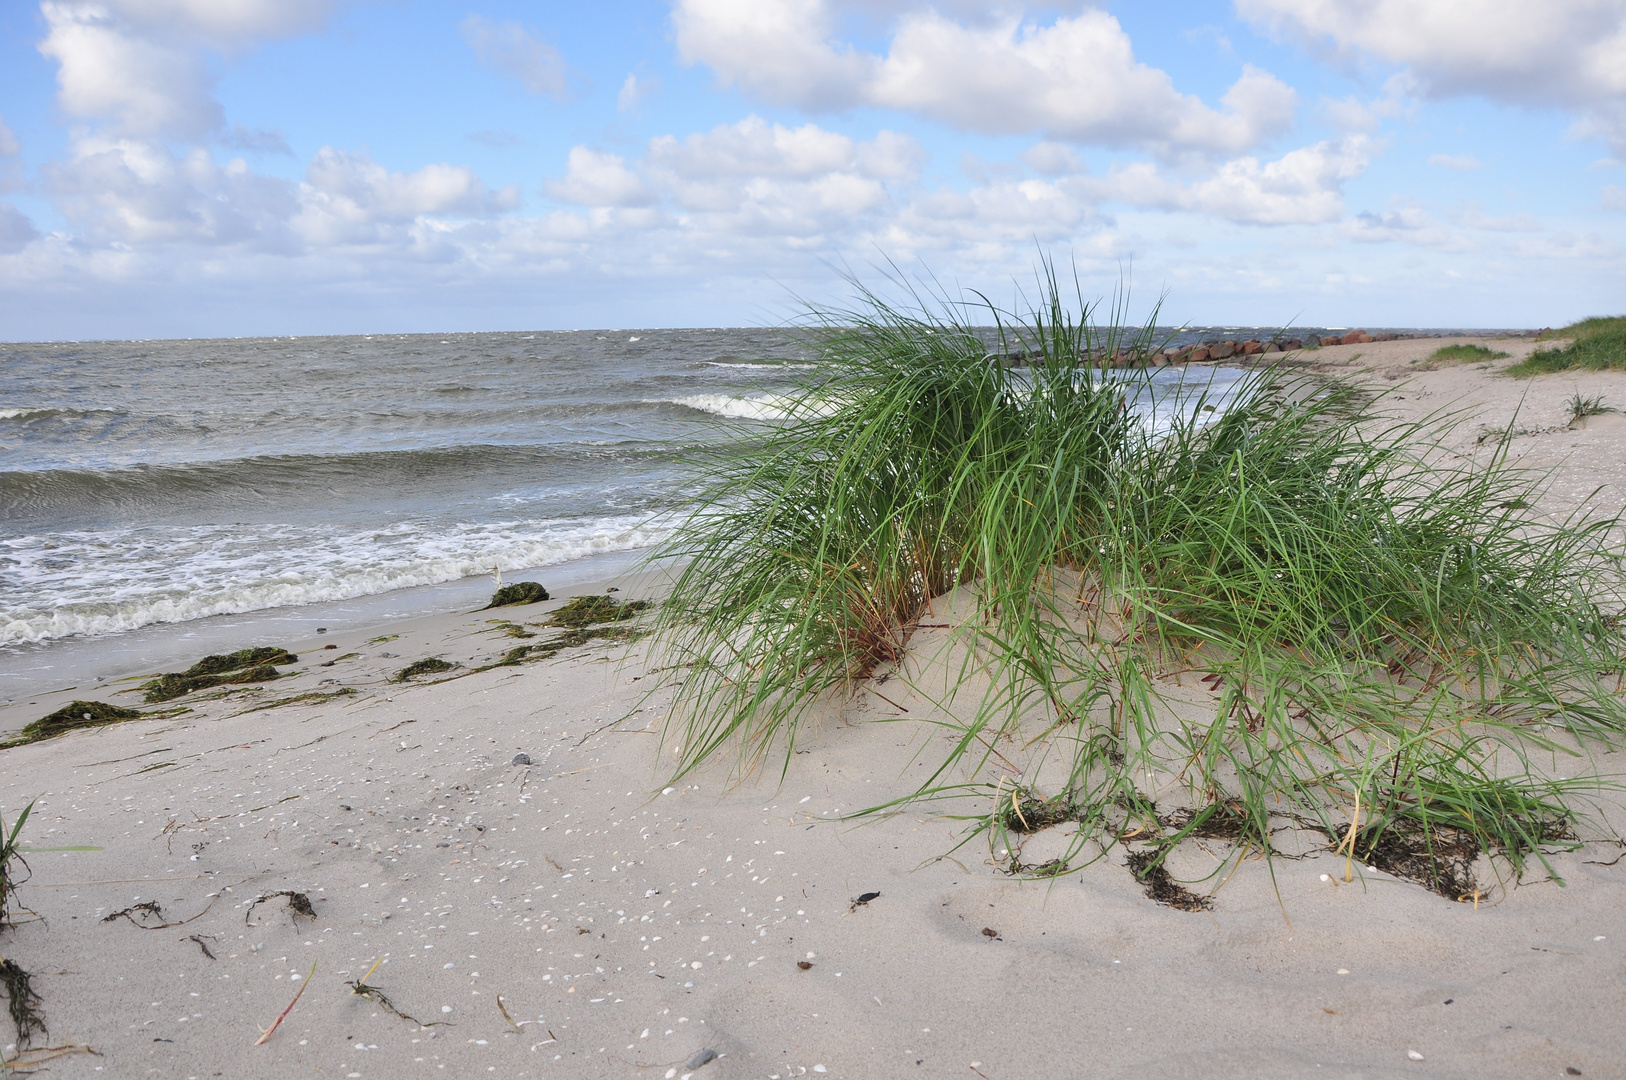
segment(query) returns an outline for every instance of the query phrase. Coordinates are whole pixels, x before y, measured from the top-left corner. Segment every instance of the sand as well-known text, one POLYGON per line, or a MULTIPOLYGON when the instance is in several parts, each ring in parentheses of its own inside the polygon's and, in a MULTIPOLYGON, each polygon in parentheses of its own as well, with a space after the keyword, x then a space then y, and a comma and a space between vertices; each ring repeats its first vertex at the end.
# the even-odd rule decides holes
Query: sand
MULTIPOLYGON (((487 620, 538 623, 559 598, 541 605, 392 622, 388 642, 360 630, 276 642, 300 654, 296 676, 207 702, 167 719, 141 719, 0 752, 0 806, 7 820, 36 796, 19 925, 0 936, 0 953, 33 973, 49 1034, 34 1045, 92 1047, 49 1063, 52 1077, 903 1077, 1503 1077, 1626 1076, 1626 858, 1601 844, 1553 860, 1564 888, 1536 872, 1474 908, 1376 872, 1341 886, 1342 860, 1323 851, 1301 860, 1243 863, 1203 913, 1155 905, 1114 856, 1052 883, 1012 879, 977 841, 963 846, 965 806, 919 805, 853 822, 842 815, 905 794, 937 756, 921 699, 862 700, 808 729, 789 763, 732 783, 726 760, 671 786, 657 750, 665 705, 643 645, 592 644, 537 663, 470 673, 520 643, 487 620), (412 685, 388 682, 391 672, 430 654, 463 666, 412 685), (410 1021, 350 987, 382 958, 369 979, 410 1021), (255 1044, 316 965, 307 990, 264 1045, 255 1044), (356 694, 265 709, 272 699, 347 689, 356 694), (284 889, 309 896, 315 919, 292 913, 284 889), (163 911, 110 921, 109 914, 151 900, 163 911)), ((1626 421, 1608 415, 1571 429, 1562 402, 1577 390, 1626 406, 1626 373, 1554 375, 1520 383, 1472 366, 1417 372, 1434 341, 1321 349, 1306 361, 1393 388, 1397 409, 1479 408, 1456 438, 1463 454, 1487 453, 1477 425, 1524 426, 1509 452, 1561 472, 1549 501, 1618 512, 1626 495, 1626 421)), ((86 689, 0 709, 0 731, 14 731, 86 689)), ((569 590, 637 597, 659 589, 651 579, 625 579, 569 590)), ((1219 865, 1225 843, 1191 849, 1187 869, 1219 865)))

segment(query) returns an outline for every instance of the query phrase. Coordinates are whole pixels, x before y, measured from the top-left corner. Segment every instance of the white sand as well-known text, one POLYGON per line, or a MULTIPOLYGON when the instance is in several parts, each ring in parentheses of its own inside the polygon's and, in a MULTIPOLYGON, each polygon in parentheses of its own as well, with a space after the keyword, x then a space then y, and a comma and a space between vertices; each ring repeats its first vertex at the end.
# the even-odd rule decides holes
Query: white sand
MULTIPOLYGON (((641 651, 590 646, 544 662, 407 687, 383 681, 390 671, 429 654, 472 666, 522 642, 487 631, 491 616, 534 622, 555 603, 395 624, 396 640, 368 645, 363 632, 281 643, 301 654, 300 675, 163 720, 134 721, 0 752, 0 804, 7 819, 38 795, 24 840, 39 850, 18 899, 39 915, 0 936, 0 953, 33 972, 53 1045, 86 1044, 97 1052, 52 1061, 52 1077, 664 1077, 706 1048, 720 1056, 695 1070, 696 1080, 735 1077, 1469 1077, 1626 1076, 1626 860, 1601 845, 1553 860, 1567 888, 1534 875, 1475 910, 1377 872, 1342 887, 1320 880, 1343 869, 1334 855, 1242 865, 1203 914, 1156 906, 1113 857, 1051 884, 1010 879, 976 842, 958 849, 966 806, 928 805, 855 823, 837 816, 907 793, 937 755, 920 700, 896 697, 910 719, 877 701, 807 730, 781 784, 777 768, 729 788, 725 761, 663 794, 656 747, 665 698, 643 699, 648 667, 641 651), (430 1029, 393 1017, 346 986, 384 956, 370 982, 430 1029), (244 713, 248 701, 354 686, 357 696, 244 713), (181 925, 146 930, 106 914, 151 899, 181 925), (279 898, 248 911, 255 897, 285 889, 309 893, 318 918, 295 919, 279 898), (266 1045, 255 1043, 316 962, 312 985, 266 1045)), ((1400 393, 1422 410, 1470 396, 1500 425, 1525 393, 1521 422, 1553 431, 1514 439, 1514 451, 1539 464, 1564 463, 1560 493, 1615 512, 1626 492, 1626 428, 1612 422, 1565 430, 1561 402, 1577 389, 1626 406, 1626 374, 1549 376, 1519 384, 1470 367, 1419 374, 1400 393)), ((1312 360, 1386 380, 1438 342, 1399 342, 1321 350, 1312 360)), ((0 731, 34 720, 81 691, 0 711, 0 731)), ((1226 844, 1193 848, 1190 867, 1225 856, 1226 844)))

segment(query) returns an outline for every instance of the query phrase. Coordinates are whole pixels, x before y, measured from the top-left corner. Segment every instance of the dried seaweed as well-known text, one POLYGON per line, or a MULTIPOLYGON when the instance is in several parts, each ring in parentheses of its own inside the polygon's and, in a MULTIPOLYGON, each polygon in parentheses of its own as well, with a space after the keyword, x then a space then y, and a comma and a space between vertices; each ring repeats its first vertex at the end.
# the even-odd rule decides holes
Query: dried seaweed
POLYGON ((279 898, 287 898, 287 910, 297 917, 303 917, 314 920, 318 917, 309 897, 306 893, 290 890, 281 890, 259 896, 250 903, 245 914, 245 924, 249 921, 253 911, 260 904, 279 898))
POLYGON ((9 1013, 16 1029, 18 1046, 27 1046, 35 1033, 49 1034, 39 1007, 41 999, 31 986, 31 975, 9 958, 0 961, 0 980, 5 986, 9 1002, 9 1013))
POLYGON ((1151 848, 1128 853, 1126 864, 1137 880, 1144 885, 1146 896, 1158 903, 1188 911, 1208 910, 1213 902, 1210 897, 1195 894, 1174 880, 1163 865, 1164 848, 1151 848))

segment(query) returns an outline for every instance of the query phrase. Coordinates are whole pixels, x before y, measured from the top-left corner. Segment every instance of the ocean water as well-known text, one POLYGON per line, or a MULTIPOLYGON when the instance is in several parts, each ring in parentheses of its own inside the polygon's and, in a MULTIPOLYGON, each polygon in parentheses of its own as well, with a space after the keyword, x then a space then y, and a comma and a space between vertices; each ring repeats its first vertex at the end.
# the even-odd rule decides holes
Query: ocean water
POLYGON ((18 345, 0 346, 0 648, 243 612, 331 601, 561 563, 649 546, 662 535, 651 519, 684 499, 684 455, 717 438, 719 417, 749 422, 775 418, 773 395, 803 373, 808 357, 794 336, 782 331, 736 329, 394 336, 18 345))
MULTIPOLYGON (((662 539, 662 515, 691 498, 687 458, 733 429, 783 417, 780 397, 817 365, 796 333, 773 329, 684 329, 0 345, 0 671, 48 645, 227 615, 289 610, 491 577, 641 550, 662 539)), ((1159 386, 1235 377, 1206 367, 1161 372, 1159 386)), ((1259 328, 1191 328, 1174 341, 1253 336, 1259 328)))

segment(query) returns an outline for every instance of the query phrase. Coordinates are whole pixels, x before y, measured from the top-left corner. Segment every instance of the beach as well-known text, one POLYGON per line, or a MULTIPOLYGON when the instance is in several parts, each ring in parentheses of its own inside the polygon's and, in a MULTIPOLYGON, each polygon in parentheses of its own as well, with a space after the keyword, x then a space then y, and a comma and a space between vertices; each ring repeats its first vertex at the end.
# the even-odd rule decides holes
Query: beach
MULTIPOLYGON (((342 625, 252 624, 215 644, 201 619, 188 659, 258 643, 298 655, 273 682, 200 691, 143 709, 186 708, 0 751, 0 810, 8 823, 35 799, 22 839, 30 870, 0 952, 30 972, 48 1034, 33 1046, 82 1048, 49 1061, 52 1076, 255 1077, 551 1076, 840 1077, 1468 1077, 1619 1076, 1626 1056, 1626 866, 1619 843, 1551 855, 1561 886, 1540 867, 1464 903, 1368 868, 1345 883, 1346 859, 1306 841, 1288 859, 1241 861, 1202 912, 1179 911, 1150 900, 1117 854, 1051 882, 1010 876, 951 803, 914 803, 852 818, 910 793, 942 756, 930 698, 900 682, 832 705, 799 732, 795 753, 740 776, 726 750, 677 783, 663 738, 671 675, 645 639, 593 638, 549 656, 505 659, 560 632, 541 623, 579 595, 660 601, 661 573, 626 568, 558 588, 545 569, 504 578, 540 580, 554 595, 544 603, 480 611, 479 604, 342 625), (399 682, 396 673, 430 656, 456 666, 399 682), (280 1027, 256 1043, 299 992, 280 1027)), ((1327 346, 1290 362, 1389 392, 1387 411, 1406 418, 1467 409, 1445 446, 1479 460, 1503 445, 1513 461, 1555 473, 1540 511, 1616 514, 1626 502, 1626 415, 1607 412, 1576 420, 1566 404, 1575 395, 1626 408, 1626 372, 1570 372, 1517 381, 1498 373, 1535 347, 1526 340, 1484 340, 1508 359, 1427 369, 1438 339, 1327 346)), ((9 734, 76 699, 138 705, 137 681, 160 671, 129 656, 0 706, 0 734, 9 734)), ((1223 840, 1186 849, 1177 876, 1201 876, 1230 853, 1223 840)), ((1626 813, 1618 792, 1601 797, 1599 815, 1618 832, 1626 813)), ((944 631, 924 630, 914 645, 925 653, 944 631)))

